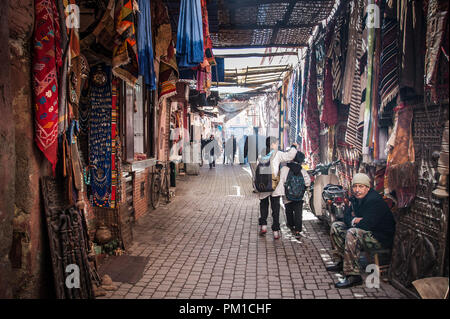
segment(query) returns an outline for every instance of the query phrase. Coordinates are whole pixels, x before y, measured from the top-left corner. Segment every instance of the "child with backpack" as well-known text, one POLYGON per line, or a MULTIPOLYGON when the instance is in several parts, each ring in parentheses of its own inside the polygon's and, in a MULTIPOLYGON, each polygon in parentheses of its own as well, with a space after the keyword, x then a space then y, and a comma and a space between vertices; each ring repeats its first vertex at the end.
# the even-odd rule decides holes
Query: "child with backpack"
POLYGON ((295 156, 297 152, 295 143, 288 152, 278 151, 278 142, 276 138, 272 137, 266 137, 266 155, 259 159, 255 172, 255 187, 259 193, 260 205, 260 217, 259 219, 260 235, 265 235, 267 232, 267 220, 269 209, 269 200, 272 211, 272 228, 274 239, 280 239, 280 233, 279 214, 280 206, 280 196, 283 195, 276 192, 280 186, 279 181, 279 168, 281 163, 285 163, 292 160, 295 156))
POLYGON ((310 178, 306 170, 302 168, 301 164, 303 163, 305 156, 302 152, 298 151, 294 159, 281 169, 280 174, 280 185, 279 193, 283 192, 283 201, 285 208, 287 222, 287 226, 293 231, 294 235, 297 239, 300 238, 302 229, 302 218, 303 198, 306 188, 310 186, 311 182, 310 178))

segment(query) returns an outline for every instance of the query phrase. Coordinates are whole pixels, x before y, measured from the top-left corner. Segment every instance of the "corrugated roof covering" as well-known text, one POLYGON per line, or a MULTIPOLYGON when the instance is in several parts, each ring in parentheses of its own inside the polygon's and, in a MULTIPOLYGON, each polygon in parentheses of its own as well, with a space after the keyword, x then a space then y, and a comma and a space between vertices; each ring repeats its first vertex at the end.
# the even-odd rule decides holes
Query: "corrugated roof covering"
MULTIPOLYGON (((295 47, 306 46, 311 35, 313 28, 323 20, 329 17, 336 0, 257 0, 214 0, 209 2, 208 9, 210 32, 214 48, 261 47, 295 47)), ((166 0, 173 22, 177 24, 179 12, 179 0, 166 0)))

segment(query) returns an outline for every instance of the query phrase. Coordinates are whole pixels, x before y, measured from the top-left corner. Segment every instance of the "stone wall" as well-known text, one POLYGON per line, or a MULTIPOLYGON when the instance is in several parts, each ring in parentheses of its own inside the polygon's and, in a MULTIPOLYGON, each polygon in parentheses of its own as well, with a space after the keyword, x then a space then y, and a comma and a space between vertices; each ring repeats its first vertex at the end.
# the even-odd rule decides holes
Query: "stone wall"
POLYGON ((51 266, 46 265, 48 249, 47 238, 40 197, 39 177, 51 174, 50 166, 36 146, 34 140, 34 127, 33 96, 31 72, 32 62, 32 40, 34 25, 34 0, 19 0, 10 2, 10 13, 9 20, 10 34, 9 38, 11 83, 11 101, 14 117, 12 121, 15 125, 15 171, 15 190, 15 199, 13 229, 13 240, 10 257, 13 270, 13 294, 15 298, 35 298, 47 296, 48 291, 53 291, 51 279, 46 277, 52 274, 51 266))
POLYGON ((9 256, 12 240, 12 222, 14 214, 14 174, 10 173, 14 171, 15 165, 15 158, 14 141, 15 137, 13 117, 13 112, 10 100, 10 82, 9 51, 8 43, 9 35, 8 21, 9 11, 9 0, 0 2, 0 41, 2 44, 0 47, 0 61, 4 62, 1 67, 0 78, 0 160, 0 275, 0 299, 12 297, 12 292, 10 279, 12 272, 9 256))

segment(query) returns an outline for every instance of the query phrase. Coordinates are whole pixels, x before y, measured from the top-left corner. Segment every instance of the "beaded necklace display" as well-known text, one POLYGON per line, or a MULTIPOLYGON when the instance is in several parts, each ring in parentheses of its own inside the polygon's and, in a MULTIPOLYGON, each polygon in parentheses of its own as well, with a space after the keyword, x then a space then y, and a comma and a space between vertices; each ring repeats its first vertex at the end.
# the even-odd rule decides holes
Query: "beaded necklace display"
POLYGON ((90 92, 91 106, 89 125, 89 158, 91 169, 91 185, 93 204, 98 207, 110 207, 111 181, 111 110, 111 68, 103 64, 93 66, 91 77, 91 88, 90 92))

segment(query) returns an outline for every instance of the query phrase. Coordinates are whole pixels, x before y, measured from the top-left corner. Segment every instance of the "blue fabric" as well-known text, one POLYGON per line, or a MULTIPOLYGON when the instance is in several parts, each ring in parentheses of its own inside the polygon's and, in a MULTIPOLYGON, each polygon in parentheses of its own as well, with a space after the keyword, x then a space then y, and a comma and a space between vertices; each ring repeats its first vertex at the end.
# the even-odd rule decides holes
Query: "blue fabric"
POLYGON ((194 67, 203 62, 204 58, 203 33, 202 18, 201 5, 200 0, 181 0, 177 34, 177 44, 176 48, 178 59, 179 67, 194 67))
POLYGON ((212 82, 224 82, 225 72, 225 67, 224 58, 216 58, 218 57, 215 58, 217 66, 212 66, 212 82), (216 69, 217 67, 217 71, 216 73, 216 69))
POLYGON ((154 60, 152 42, 151 8, 150 4, 150 0, 139 0, 139 10, 140 10, 138 22, 138 36, 137 38, 138 52, 139 74, 143 76, 145 84, 147 85, 149 89, 154 90, 156 89, 156 78, 154 68, 154 60))

